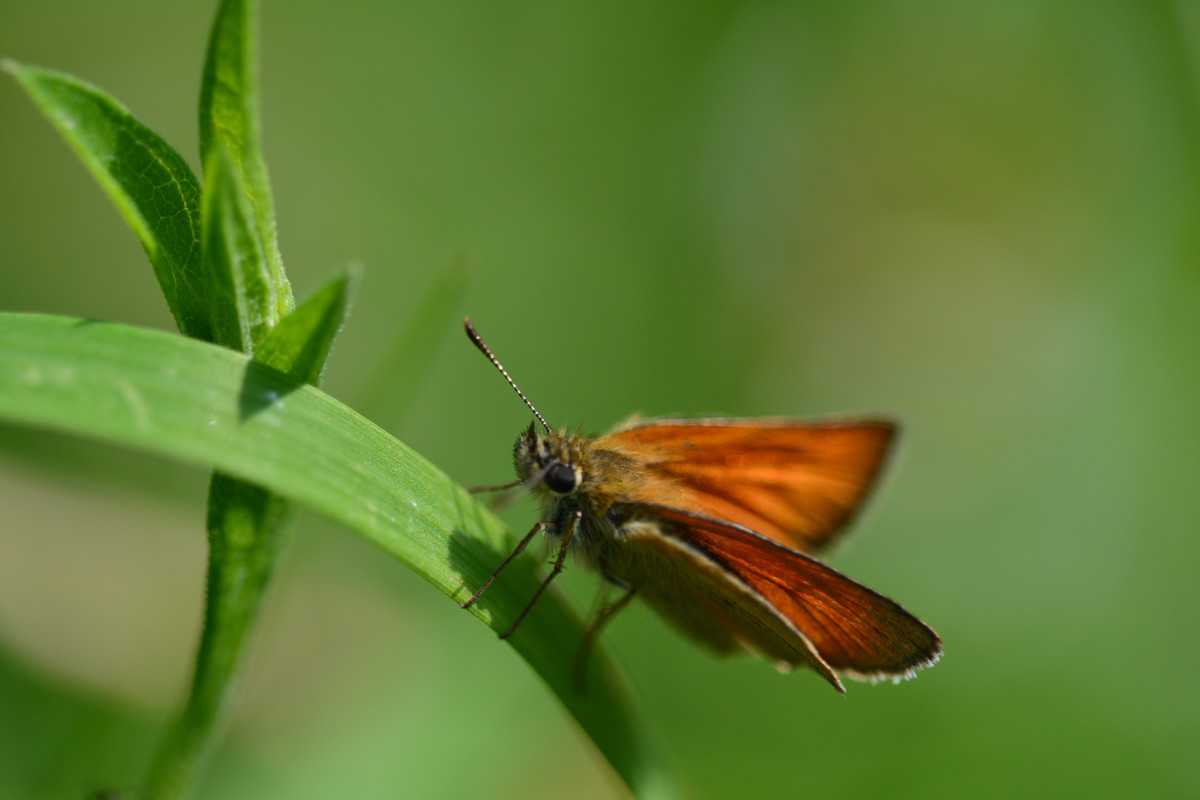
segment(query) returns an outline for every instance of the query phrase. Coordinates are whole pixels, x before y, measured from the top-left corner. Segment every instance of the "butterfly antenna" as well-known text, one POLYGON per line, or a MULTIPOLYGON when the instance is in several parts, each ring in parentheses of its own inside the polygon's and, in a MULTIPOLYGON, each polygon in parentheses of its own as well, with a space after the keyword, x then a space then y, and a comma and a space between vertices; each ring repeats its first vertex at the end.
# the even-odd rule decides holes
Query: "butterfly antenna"
POLYGON ((534 414, 548 433, 551 429, 542 416, 524 394, 480 336, 468 318, 464 318, 464 324, 467 335, 476 346, 500 372, 509 384, 534 414))

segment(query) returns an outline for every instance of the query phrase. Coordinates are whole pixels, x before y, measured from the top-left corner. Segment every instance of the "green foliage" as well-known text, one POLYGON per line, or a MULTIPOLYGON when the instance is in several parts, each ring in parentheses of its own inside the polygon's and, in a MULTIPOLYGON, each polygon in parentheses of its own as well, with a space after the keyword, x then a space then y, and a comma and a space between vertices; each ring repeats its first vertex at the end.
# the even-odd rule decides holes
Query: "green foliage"
POLYGON ((276 325, 254 351, 253 356, 255 361, 309 384, 319 385, 321 372, 331 349, 335 337, 345 320, 356 280, 357 270, 349 270, 331 278, 276 325))
POLYGON ((213 24, 200 90, 200 151, 205 167, 206 180, 210 179, 209 170, 222 150, 231 157, 233 170, 239 178, 235 181, 253 212, 253 223, 262 251, 263 267, 276 291, 273 298, 275 307, 267 318, 284 314, 291 309, 292 299, 277 242, 273 200, 261 151, 259 130, 256 17, 251 0, 227 0, 221 4, 213 24))
POLYGON ((89 84, 65 75, 8 61, 5 65, 74 150, 117 207, 145 249, 181 333, 200 339, 212 340, 200 261, 200 185, 182 155, 113 99, 89 84))
MULTIPOLYGON (((61 317, 0 313, 0 418, 90 436, 215 469, 316 510, 354 530, 459 603, 490 575, 507 550, 508 530, 441 471, 374 424, 313 387, 225 348, 133 327, 61 317)), ((654 795, 665 780, 610 663, 598 653, 586 695, 572 687, 571 664, 582 634, 579 622, 551 592, 509 642, 542 677, 627 782, 641 794, 654 795)), ((471 611, 499 633, 520 610, 539 582, 529 559, 516 562, 471 611)), ((228 547, 247 549, 247 542, 230 535, 228 547)))
POLYGON ((280 316, 272 300, 273 283, 265 269, 266 259, 246 194, 226 152, 220 148, 212 156, 206 175, 202 207, 202 241, 206 291, 214 342, 242 352, 252 353, 257 345, 278 322, 280 316))
MULTIPOLYGON (((905 426, 899 456, 833 565, 904 603, 944 635, 947 658, 905 685, 856 686, 841 698, 807 673, 783 677, 762 662, 711 659, 636 604, 604 633, 634 682, 639 704, 697 799, 795 796, 998 800, 1031 794, 1091 800, 1200 797, 1194 752, 1200 691, 1177 670, 1200 657, 1200 638, 1186 633, 1200 551, 1200 506, 1189 502, 1200 467, 1200 371, 1192 367, 1200 338, 1196 71, 1200 29, 1188 4, 1114 3, 843 3, 465 3, 263 4, 263 131, 288 273, 299 303, 347 260, 369 268, 323 375, 322 388, 467 485, 506 481, 511 441, 530 420, 522 404, 461 336, 453 317, 468 313, 551 422, 598 432, 628 415, 891 413, 905 426), (406 345, 447 253, 465 244, 472 255, 469 303, 454 302, 406 345)), ((531 669, 427 582, 303 506, 268 598, 242 700, 198 796, 263 800, 628 797, 598 752, 531 669)), ((119 445, 0 420, 0 628, 0 797, 78 800, 93 786, 131 795, 181 686, 199 625, 202 472, 119 445)), ((170 329, 175 327, 136 246, 15 80, 0 83, 0 306, 170 329)), ((216 3, 68 4, 0 0, 0 54, 70 72, 108 89, 202 169, 193 133, 201 55, 216 3)), ((557 587, 587 606, 595 576, 570 567, 557 587)), ((522 500, 502 516, 520 534, 536 511, 522 500)), ((500 528, 465 531, 503 558, 500 528)), ((533 548, 501 583, 532 581, 533 548)))
MULTIPOLYGON (((378 428, 314 388, 349 307, 350 275, 337 275, 296 310, 276 242, 273 203, 259 144, 253 3, 225 0, 217 11, 201 86, 200 137, 205 180, 202 192, 182 156, 104 93, 69 77, 11 63, 6 65, 85 162, 141 240, 185 339, 121 326, 60 317, 0 314, 0 416, 7 420, 70 431, 212 467, 208 506, 209 561, 204 624, 189 700, 163 740, 137 795, 148 799, 186 797, 195 789, 215 749, 232 707, 251 634, 285 539, 295 500, 349 526, 457 600, 488 576, 504 552, 505 530, 437 469, 378 428)), ((647 795, 672 791, 637 727, 611 667, 598 655, 593 686, 585 696, 573 691, 566 671, 579 640, 579 623, 551 598, 511 642, 560 698, 632 788, 647 795)), ((460 264, 443 272, 399 343, 405 398, 429 366, 438 331, 466 286, 460 264)), ((472 610, 489 623, 514 617, 537 585, 533 572, 524 565, 472 610)))

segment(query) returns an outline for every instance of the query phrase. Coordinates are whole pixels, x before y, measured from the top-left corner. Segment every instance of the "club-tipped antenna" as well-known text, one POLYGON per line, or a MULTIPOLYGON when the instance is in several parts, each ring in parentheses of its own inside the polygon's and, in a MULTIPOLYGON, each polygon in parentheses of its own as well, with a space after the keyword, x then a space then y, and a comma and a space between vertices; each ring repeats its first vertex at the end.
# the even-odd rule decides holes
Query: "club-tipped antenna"
POLYGON ((542 416, 524 394, 478 333, 468 318, 464 318, 464 324, 467 335, 475 345, 499 371, 522 400, 526 404, 549 433, 550 427, 542 416))

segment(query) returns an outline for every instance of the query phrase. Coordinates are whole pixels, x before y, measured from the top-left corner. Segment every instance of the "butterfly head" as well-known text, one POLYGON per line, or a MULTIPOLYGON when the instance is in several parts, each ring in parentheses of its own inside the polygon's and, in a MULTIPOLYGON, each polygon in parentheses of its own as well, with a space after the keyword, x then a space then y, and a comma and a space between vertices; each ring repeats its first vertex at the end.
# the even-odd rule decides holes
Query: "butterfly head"
POLYGON ((514 464, 518 477, 524 482, 531 482, 535 488, 544 487, 556 495, 568 495, 574 493, 584 481, 583 455, 580 437, 563 432, 551 430, 540 433, 532 422, 530 426, 517 440, 514 447, 514 464))

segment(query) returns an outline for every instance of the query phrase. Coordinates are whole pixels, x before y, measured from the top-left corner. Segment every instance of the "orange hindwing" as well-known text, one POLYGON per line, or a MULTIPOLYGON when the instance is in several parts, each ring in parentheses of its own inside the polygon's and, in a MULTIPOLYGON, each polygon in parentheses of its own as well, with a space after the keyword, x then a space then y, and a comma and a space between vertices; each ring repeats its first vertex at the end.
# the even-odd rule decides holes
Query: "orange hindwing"
POLYGON ((701 561, 710 562, 731 573, 721 597, 727 598, 724 621, 747 646, 786 663, 811 666, 830 680, 827 670, 863 680, 901 679, 939 660, 942 642, 936 633, 897 603, 816 560, 735 525, 660 506, 629 504, 621 509, 633 519, 654 520, 663 539, 680 541, 683 548, 656 541, 643 527, 630 544, 645 546, 678 559, 693 559, 698 573, 701 561), (762 624, 761 606, 769 606, 784 625, 762 624))

